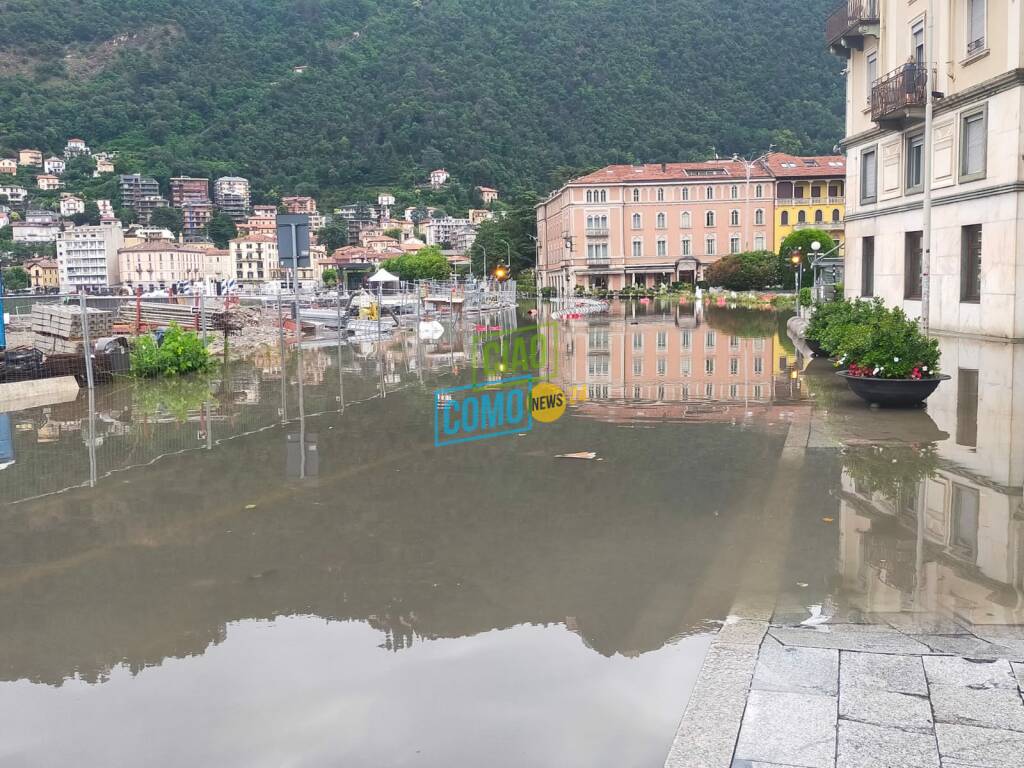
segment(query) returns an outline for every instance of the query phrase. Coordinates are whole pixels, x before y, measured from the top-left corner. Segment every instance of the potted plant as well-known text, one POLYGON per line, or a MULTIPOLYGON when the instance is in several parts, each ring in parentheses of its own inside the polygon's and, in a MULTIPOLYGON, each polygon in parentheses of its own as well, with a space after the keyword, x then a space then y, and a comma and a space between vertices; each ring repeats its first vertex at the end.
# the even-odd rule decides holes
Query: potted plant
POLYGON ((940 355, 937 341, 924 336, 917 322, 909 319, 900 308, 889 309, 875 301, 866 314, 856 308, 841 328, 832 330, 835 345, 831 351, 839 355, 837 366, 844 369, 839 372, 854 393, 874 406, 909 407, 923 403, 948 376, 941 375, 939 368, 940 355))
POLYGON ((816 356, 832 356, 836 351, 844 333, 849 325, 870 322, 873 316, 886 310, 881 300, 867 301, 854 300, 849 302, 841 298, 816 304, 805 333, 805 341, 816 356))

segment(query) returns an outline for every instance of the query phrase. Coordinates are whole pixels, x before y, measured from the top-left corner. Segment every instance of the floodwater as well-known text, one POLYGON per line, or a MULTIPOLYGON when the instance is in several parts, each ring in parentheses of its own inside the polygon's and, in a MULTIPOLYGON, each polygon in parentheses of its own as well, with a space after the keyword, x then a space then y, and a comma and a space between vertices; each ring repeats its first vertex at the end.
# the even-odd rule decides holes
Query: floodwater
MULTIPOLYGON (((589 393, 561 419, 523 434, 440 448, 434 446, 435 390, 470 383, 474 327, 449 328, 436 344, 400 338, 382 345, 325 346, 282 355, 272 347, 203 381, 108 384, 74 401, 0 415, 0 766, 160 766, 661 766, 713 633, 737 605, 762 604, 802 615, 928 610, 976 623, 1024 623, 1024 347, 944 338, 944 369, 953 376, 921 411, 873 412, 851 397, 823 360, 808 363, 785 337, 785 318, 771 313, 654 303, 561 322, 551 380, 589 393), (555 457, 594 451, 594 460, 555 457)), ((533 323, 524 312, 487 321, 508 328, 533 323)))

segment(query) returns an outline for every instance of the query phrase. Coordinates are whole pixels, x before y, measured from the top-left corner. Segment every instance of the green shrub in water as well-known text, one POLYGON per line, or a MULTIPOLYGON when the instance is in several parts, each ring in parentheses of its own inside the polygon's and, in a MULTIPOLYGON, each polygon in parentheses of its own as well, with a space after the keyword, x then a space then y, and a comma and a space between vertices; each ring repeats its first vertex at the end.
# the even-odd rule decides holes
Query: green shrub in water
POLYGON ((164 335, 162 344, 158 346, 155 337, 151 335, 141 336, 133 341, 131 351, 131 370, 133 375, 140 377, 172 376, 205 371, 209 369, 212 363, 208 350, 196 333, 183 330, 175 324, 171 324, 164 335))

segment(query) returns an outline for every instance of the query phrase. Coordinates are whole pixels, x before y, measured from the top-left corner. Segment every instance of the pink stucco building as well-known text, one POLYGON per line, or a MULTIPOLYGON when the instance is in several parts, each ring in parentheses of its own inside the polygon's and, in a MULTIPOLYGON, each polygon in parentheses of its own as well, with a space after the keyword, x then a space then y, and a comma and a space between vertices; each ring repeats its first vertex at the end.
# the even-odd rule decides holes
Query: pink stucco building
POLYGON ((610 166, 571 181, 537 206, 538 238, 538 279, 540 286, 552 286, 620 289, 629 284, 655 285, 662 282, 699 280, 705 268, 725 254, 773 248, 774 193, 772 176, 760 162, 748 163, 736 159, 710 162, 610 166))

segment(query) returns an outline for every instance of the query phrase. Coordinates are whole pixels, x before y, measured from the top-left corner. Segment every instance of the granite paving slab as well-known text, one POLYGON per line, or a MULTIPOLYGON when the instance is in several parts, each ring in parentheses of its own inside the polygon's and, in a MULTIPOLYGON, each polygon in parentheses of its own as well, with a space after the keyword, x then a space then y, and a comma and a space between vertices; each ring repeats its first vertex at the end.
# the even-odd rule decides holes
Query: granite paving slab
POLYGON ((997 645, 971 635, 922 635, 912 634, 908 636, 925 645, 935 653, 986 659, 1002 659, 1014 657, 1015 653, 1011 648, 1001 645, 997 645))
POLYGON ((767 625, 765 621, 746 619, 730 616, 722 626, 716 638, 716 642, 759 646, 766 633, 767 625))
MULTIPOLYGON (((1024 701, 1015 685, 1014 689, 996 688, 981 688, 932 685, 930 693, 932 706, 936 722, 950 724, 975 726, 1014 731, 1024 732, 1024 701)), ((1024 764, 1024 752, 1020 757, 1024 764)))
POLYGON ((942 761, 946 767, 957 764, 966 765, 972 768, 1020 768, 1024 751, 1024 733, 969 726, 936 723, 935 729, 942 761))
POLYGON ((1024 691, 1024 663, 1012 663, 1011 666, 1017 678, 1019 687, 1024 691))
POLYGON ((928 734, 932 734, 933 723, 931 706, 927 696, 922 695, 898 693, 877 689, 845 685, 841 688, 839 700, 839 715, 841 720, 848 720, 928 734))
POLYGON ((841 720, 839 726, 837 768, 936 768, 940 766, 935 737, 931 734, 918 733, 868 724, 841 720))
POLYGON ((917 656, 893 655, 842 651, 840 664, 841 676, 841 686, 846 687, 855 686, 908 694, 927 695, 928 687, 921 658, 917 656))
POLYGON ((839 676, 839 652, 833 649, 801 648, 784 646, 771 637, 765 637, 755 671, 752 688, 757 690, 804 693, 814 693, 834 696, 838 694, 839 676))
POLYGON ((750 691, 734 759, 799 766, 806 768, 833 768, 835 764, 837 711, 836 697, 786 692, 756 691, 750 691))
POLYGON ((1011 649, 1011 660, 1024 662, 1024 626, 977 626, 973 629, 975 635, 996 645, 1000 645, 1011 649))
POLYGON ((864 624, 844 624, 805 628, 772 627, 769 632, 772 637, 786 645, 801 647, 833 648, 841 650, 902 654, 926 654, 930 652, 926 646, 887 626, 864 624))
POLYGON ((930 656, 923 659, 927 679, 930 686, 956 686, 960 687, 1016 689, 1018 685, 1009 662, 1005 660, 972 660, 953 657, 930 656))
POLYGON ((962 624, 951 618, 931 613, 890 613, 874 614, 875 618, 904 633, 914 635, 971 635, 970 631, 962 624))
POLYGON ((733 645, 716 642, 710 648, 665 763, 666 768, 715 768, 729 765, 732 758, 759 649, 751 645, 733 645))

